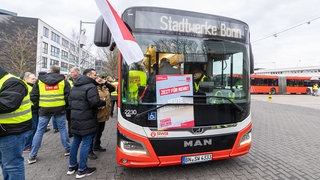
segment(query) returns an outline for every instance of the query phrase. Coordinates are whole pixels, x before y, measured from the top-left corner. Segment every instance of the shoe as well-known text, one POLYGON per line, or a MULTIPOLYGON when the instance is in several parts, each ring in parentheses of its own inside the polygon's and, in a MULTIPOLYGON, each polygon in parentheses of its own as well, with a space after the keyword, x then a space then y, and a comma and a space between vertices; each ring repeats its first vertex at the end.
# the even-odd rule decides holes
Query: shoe
POLYGON ((98 158, 97 155, 92 152, 89 152, 88 157, 88 158, 93 160, 98 158))
POLYGON ((50 128, 48 126, 45 131, 46 132, 50 131, 50 128))
POLYGON ((70 156, 70 150, 66 150, 64 154, 66 156, 70 156))
POLYGON ((54 133, 58 133, 60 131, 58 129, 54 129, 54 133))
POLYGON ((76 179, 84 178, 84 177, 92 175, 96 170, 96 168, 94 167, 90 168, 88 167, 83 171, 78 171, 78 173, 76 175, 76 179))
POLYGON ((29 157, 28 160, 28 164, 32 164, 37 162, 35 161, 37 161, 35 157, 29 157))
POLYGON ((71 175, 75 173, 78 169, 78 165, 77 165, 73 167, 69 167, 68 172, 67 170, 67 175, 71 175))
POLYGON ((106 150, 106 148, 102 148, 100 145, 99 147, 92 149, 95 151, 101 152, 105 152, 106 150))

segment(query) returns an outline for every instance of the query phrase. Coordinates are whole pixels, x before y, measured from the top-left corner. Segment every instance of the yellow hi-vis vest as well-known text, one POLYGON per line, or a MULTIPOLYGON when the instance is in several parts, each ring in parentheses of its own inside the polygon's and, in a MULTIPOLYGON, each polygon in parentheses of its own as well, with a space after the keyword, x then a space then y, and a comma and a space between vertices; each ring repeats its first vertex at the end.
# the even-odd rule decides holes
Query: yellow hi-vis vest
POLYGON ((39 91, 39 107, 57 107, 66 105, 66 104, 64 97, 64 93, 65 81, 63 80, 58 83, 59 84, 51 85, 47 85, 40 80, 38 81, 39 91))
POLYGON ((118 96, 117 90, 118 88, 118 82, 116 81, 110 83, 115 87, 115 92, 114 90, 111 94, 111 96, 118 96))
POLYGON ((130 70, 129 73, 129 99, 138 99, 138 94, 139 86, 141 86, 145 87, 146 85, 146 73, 142 71, 134 70, 130 70))
POLYGON ((314 85, 313 88, 314 90, 318 90, 320 88, 316 85, 314 85))
MULTIPOLYGON (((28 90, 28 93, 23 99, 19 108, 12 112, 8 113, 0 114, 0 124, 17 124, 30 120, 32 117, 31 108, 30 95, 28 90)), ((10 78, 15 78, 20 79, 10 74, 6 74, 1 80, 0 78, 0 89, 1 89, 4 83, 10 78)))
POLYGON ((68 80, 69 83, 71 88, 73 87, 73 81, 72 80, 68 80))
MULTIPOLYGON (((30 85, 24 80, 22 80, 25 84, 28 90, 29 95, 29 97, 32 90, 33 87, 30 85)), ((34 105, 32 101, 30 101, 31 105, 34 105)))
POLYGON ((203 76, 199 82, 198 81, 198 85, 195 81, 194 84, 195 88, 195 92, 198 92, 200 87, 200 82, 203 82, 206 77, 204 74, 203 76))

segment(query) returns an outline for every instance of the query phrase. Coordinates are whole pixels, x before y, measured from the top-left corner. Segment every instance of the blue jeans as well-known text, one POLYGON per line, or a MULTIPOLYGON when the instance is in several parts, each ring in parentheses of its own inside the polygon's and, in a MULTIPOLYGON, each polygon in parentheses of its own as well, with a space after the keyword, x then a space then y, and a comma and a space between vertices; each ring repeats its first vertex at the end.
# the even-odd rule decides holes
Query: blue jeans
POLYGON ((85 170, 87 167, 87 159, 90 148, 90 147, 94 134, 91 134, 83 136, 78 135, 74 134, 73 139, 72 145, 71 147, 69 163, 69 167, 75 167, 78 163, 77 158, 78 150, 81 142, 82 140, 82 145, 80 149, 79 162, 78 170, 81 171, 85 170))
POLYGON ((31 148, 33 138, 35 134, 37 129, 38 121, 39 118, 38 113, 32 113, 32 128, 26 136, 26 142, 24 148, 24 149, 29 148, 31 148))
POLYGON ((24 158, 22 155, 25 142, 25 138, 29 131, 27 131, 17 135, 10 135, 2 137, 0 137, 0 164, 2 169, 2 173, 5 180, 23 180, 25 179, 25 175, 24 158))
MULTIPOLYGON (((29 155, 29 158, 34 157, 36 157, 41 146, 43 135, 44 134, 51 117, 53 116, 49 115, 47 116, 39 116, 39 120, 37 130, 35 134, 32 142, 32 146, 31 151, 29 155)), ((58 129, 60 134, 60 138, 63 146, 65 150, 66 151, 70 150, 70 144, 66 128, 66 114, 59 114, 55 115, 52 115, 55 117, 57 124, 58 129)))
POLYGON ((58 129, 56 120, 54 116, 52 118, 52 123, 53 129, 58 129))

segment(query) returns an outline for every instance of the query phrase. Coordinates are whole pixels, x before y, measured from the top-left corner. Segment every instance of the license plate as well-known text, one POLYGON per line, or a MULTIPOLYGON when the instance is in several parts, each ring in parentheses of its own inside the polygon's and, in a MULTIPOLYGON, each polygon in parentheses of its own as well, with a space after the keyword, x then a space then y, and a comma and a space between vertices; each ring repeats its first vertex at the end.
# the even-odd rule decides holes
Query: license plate
POLYGON ((182 157, 182 164, 189 164, 203 162, 207 161, 211 161, 212 159, 212 154, 202 154, 204 155, 190 156, 186 156, 182 157))

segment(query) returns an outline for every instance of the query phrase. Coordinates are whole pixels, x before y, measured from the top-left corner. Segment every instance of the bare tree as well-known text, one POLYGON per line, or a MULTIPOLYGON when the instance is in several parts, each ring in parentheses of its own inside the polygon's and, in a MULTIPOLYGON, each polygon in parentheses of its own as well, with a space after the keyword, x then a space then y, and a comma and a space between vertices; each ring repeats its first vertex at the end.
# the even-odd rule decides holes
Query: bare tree
POLYGON ((100 54, 99 52, 100 59, 105 60, 106 64, 105 62, 107 72, 105 73, 107 74, 117 78, 118 74, 118 57, 119 51, 116 47, 113 51, 109 51, 109 48, 100 48, 100 54))
POLYGON ((1 64, 10 72, 14 74, 19 75, 26 71, 34 71, 36 64, 36 54, 37 46, 36 44, 37 40, 34 34, 31 29, 27 28, 21 28, 17 27, 19 28, 14 29, 12 33, 1 33, 1 42, 3 43, 0 49, 0 56, 2 60, 1 64))

